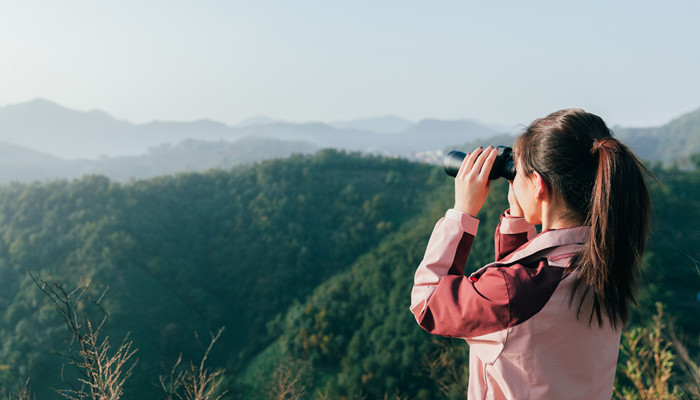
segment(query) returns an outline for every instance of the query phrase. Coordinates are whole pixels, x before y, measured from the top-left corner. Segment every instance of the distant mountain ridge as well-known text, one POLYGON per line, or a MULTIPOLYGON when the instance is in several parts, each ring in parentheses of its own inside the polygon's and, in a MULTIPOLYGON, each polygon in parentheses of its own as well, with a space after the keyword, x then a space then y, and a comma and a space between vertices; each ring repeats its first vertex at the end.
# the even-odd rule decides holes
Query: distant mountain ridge
POLYGON ((137 126, 125 120, 119 120, 100 110, 84 112, 68 109, 45 99, 37 99, 29 102, 7 106, 0 108, 0 140, 63 158, 69 159, 96 158, 100 156, 111 156, 143 154, 150 147, 166 142, 175 142, 189 138, 198 138, 202 140, 237 139, 225 124, 205 120, 183 123, 153 122, 137 126))
POLYGON ((7 143, 0 143, 0 185, 12 182, 27 182, 79 178, 85 175, 104 175, 116 181, 126 182, 135 179, 142 179, 187 172, 202 172, 212 169, 227 169, 244 164, 249 164, 272 158, 284 158, 294 154, 311 154, 319 150, 312 143, 301 141, 287 141, 257 137, 245 137, 234 142, 218 141, 204 141, 188 139, 175 144, 166 143, 150 148, 146 154, 130 156, 106 157, 95 160, 86 159, 68 160, 7 143))
POLYGON ((233 127, 213 120, 202 120, 187 122, 154 121, 143 125, 117 119, 102 111, 96 110, 85 112, 68 109, 48 100, 37 99, 24 103, 0 107, 0 141, 9 143, 67 159, 109 157, 144 154, 149 148, 166 143, 177 143, 187 139, 210 141, 233 141, 250 136, 293 141, 307 141, 320 148, 328 147, 354 151, 387 152, 402 156, 417 151, 441 149, 449 145, 454 145, 483 136, 500 133, 480 124, 464 120, 447 121, 427 120, 415 124, 398 117, 382 117, 340 122, 329 124, 320 122, 294 123, 279 121, 265 117, 250 118, 233 127), (426 132, 426 127, 431 125, 430 132, 426 132))
MULTIPOLYGON (((425 119, 416 123, 394 116, 386 116, 348 121, 291 123, 262 116, 247 119, 234 126, 207 119, 187 122, 157 121, 139 124, 115 118, 102 110, 78 111, 69 109, 48 100, 37 99, 24 103, 0 107, 0 183, 80 177, 85 174, 102 174, 119 181, 152 177, 158 174, 199 171, 214 168, 225 168, 298 153, 307 154, 322 148, 328 148, 404 157, 430 163, 439 163, 445 149, 469 147, 473 144, 510 144, 514 129, 465 119, 455 120, 425 119)), ((644 160, 687 168, 693 167, 689 156, 700 152, 700 109, 684 115, 660 127, 640 128, 613 127, 616 136, 631 147, 644 160)))
POLYGON ((331 126, 342 129, 347 129, 366 130, 378 133, 396 133, 404 131, 412 126, 412 122, 400 117, 389 115, 386 116, 351 120, 352 121, 338 121, 330 123, 331 126))

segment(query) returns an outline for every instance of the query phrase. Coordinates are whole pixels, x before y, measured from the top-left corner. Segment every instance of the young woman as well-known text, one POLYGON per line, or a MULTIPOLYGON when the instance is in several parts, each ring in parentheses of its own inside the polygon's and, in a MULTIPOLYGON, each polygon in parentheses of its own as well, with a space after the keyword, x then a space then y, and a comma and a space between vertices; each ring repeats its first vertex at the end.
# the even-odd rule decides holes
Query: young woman
POLYGON ((633 301, 634 276, 646 244, 650 201, 644 178, 644 167, 626 146, 614 138, 602 118, 579 109, 565 109, 534 121, 516 141, 513 149, 517 174, 508 191, 509 209, 503 214, 495 235, 495 261, 466 277, 464 268, 479 222, 475 217, 485 202, 490 186, 488 175, 497 153, 494 148, 478 149, 466 156, 455 180, 455 205, 435 226, 424 257, 415 274, 411 310, 420 326, 433 334, 466 339, 470 347, 468 399, 611 399, 622 327, 628 319, 628 303, 633 301), (536 232, 534 225, 541 225, 541 234, 536 232))

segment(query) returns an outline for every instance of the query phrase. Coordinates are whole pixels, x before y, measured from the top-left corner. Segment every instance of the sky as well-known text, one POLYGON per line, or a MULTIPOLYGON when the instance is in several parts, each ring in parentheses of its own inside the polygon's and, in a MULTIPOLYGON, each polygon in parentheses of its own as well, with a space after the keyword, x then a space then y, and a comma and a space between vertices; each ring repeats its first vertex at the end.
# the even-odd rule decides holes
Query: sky
POLYGON ((0 107, 42 97, 76 110, 100 109, 117 118, 140 124, 156 120, 189 121, 206 118, 233 124, 250 117, 265 116, 294 122, 347 120, 395 114, 415 122, 425 118, 455 119, 464 118, 505 125, 526 124, 559 108, 580 107, 603 117, 611 126, 656 126, 700 107, 700 1, 525 1, 338 1, 274 0, 222 1, 134 1, 130 0, 76 1, 0 0, 0 107))

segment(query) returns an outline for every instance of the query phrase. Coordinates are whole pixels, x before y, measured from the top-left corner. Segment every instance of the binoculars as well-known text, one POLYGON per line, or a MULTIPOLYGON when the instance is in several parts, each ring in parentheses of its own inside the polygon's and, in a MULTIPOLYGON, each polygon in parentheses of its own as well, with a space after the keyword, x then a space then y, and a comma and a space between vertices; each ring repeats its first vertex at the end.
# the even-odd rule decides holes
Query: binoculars
MULTIPOLYGON (((489 175, 489 180, 494 180, 502 177, 508 180, 513 180, 516 174, 515 164, 512 155, 512 148, 504 146, 497 146, 498 153, 489 175)), ((444 168, 446 173, 450 176, 455 177, 457 174, 461 166, 466 155, 464 152, 453 150, 448 153, 444 160, 444 168)))

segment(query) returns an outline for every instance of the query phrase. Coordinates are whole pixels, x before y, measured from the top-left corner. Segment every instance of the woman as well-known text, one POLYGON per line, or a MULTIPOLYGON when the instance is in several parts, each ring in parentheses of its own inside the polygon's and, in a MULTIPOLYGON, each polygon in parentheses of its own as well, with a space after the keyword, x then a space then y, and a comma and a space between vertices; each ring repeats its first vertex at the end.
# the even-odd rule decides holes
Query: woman
POLYGON ((502 216, 495 234, 495 260, 467 277, 464 268, 478 225, 477 214, 485 202, 490 186, 488 176, 497 153, 496 148, 478 149, 466 156, 455 180, 455 205, 435 226, 424 257, 415 274, 411 309, 420 325, 432 334, 466 339, 470 346, 469 399, 611 399, 622 326, 628 320, 628 303, 633 301, 634 276, 646 244, 650 201, 643 174, 646 170, 628 148, 614 138, 602 118, 579 109, 565 109, 534 121, 516 141, 514 151, 517 175, 510 184, 508 196, 510 207, 502 216), (541 225, 541 233, 537 234, 534 225, 541 225))

